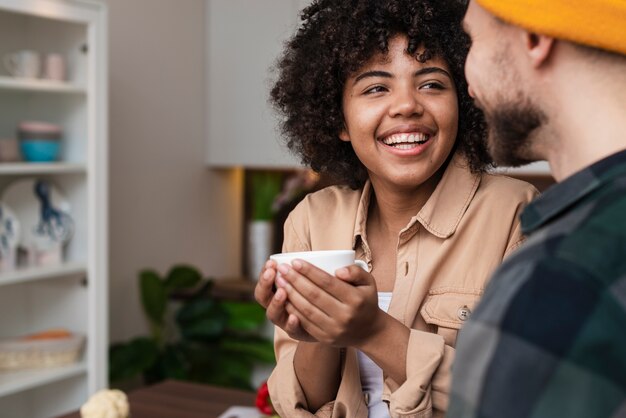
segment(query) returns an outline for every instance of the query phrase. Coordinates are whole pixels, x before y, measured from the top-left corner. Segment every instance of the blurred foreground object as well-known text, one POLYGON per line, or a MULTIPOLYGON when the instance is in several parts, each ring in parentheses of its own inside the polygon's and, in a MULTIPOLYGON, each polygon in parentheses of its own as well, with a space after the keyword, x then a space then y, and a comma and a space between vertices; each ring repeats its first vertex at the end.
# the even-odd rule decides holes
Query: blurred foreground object
POLYGON ((80 408, 81 418, 129 418, 129 405, 127 397, 125 393, 119 390, 110 390, 107 389, 99 391, 90 397, 88 401, 80 408))

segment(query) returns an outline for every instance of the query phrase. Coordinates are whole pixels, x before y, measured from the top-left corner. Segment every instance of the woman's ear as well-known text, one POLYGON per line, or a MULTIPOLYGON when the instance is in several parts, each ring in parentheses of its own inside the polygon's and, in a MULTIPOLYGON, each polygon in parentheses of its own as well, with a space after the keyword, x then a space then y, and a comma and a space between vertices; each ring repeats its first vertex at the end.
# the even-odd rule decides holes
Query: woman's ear
POLYGON ((340 141, 341 140, 345 142, 350 142, 350 138, 346 128, 345 125, 341 130, 339 134, 340 141))

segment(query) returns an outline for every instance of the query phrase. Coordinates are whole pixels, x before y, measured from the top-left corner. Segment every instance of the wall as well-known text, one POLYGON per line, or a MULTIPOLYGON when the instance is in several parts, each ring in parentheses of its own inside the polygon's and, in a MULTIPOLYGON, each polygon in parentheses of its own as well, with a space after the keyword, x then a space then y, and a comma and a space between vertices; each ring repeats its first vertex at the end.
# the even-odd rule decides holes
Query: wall
POLYGON ((137 285, 137 271, 148 266, 164 273, 173 263, 184 262, 196 265, 207 275, 237 275, 240 271, 240 219, 242 176, 238 170, 209 171, 205 162, 205 0, 106 0, 109 7, 110 78, 110 341, 125 340, 147 330, 140 306, 137 285))

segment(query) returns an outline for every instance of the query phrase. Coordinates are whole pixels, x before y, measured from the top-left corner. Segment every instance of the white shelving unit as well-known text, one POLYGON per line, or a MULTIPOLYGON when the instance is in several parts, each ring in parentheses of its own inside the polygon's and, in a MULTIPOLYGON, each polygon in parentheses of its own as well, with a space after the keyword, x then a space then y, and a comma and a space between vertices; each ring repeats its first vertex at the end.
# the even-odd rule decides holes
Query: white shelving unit
POLYGON ((87 166, 82 163, 0 163, 0 175, 32 175, 55 174, 86 174, 87 170, 87 166))
POLYGON ((0 272, 0 340, 57 327, 62 327, 86 336, 87 342, 79 363, 63 367, 5 372, 0 371, 0 417, 50 418, 78 408, 90 394, 107 385, 107 304, 108 281, 107 186, 107 47, 106 43, 107 9, 101 2, 93 0, 0 0, 0 59, 6 54, 25 49, 39 51, 44 58, 46 53, 58 53, 64 56, 68 71, 67 82, 13 78, 0 63, 0 138, 15 138, 17 125, 24 120, 37 120, 57 124, 63 127, 62 151, 58 163, 0 163, 0 195, 14 181, 26 178, 43 178, 54 184, 66 197, 70 205, 76 231, 64 250, 63 262, 59 265, 43 266, 19 266, 16 270, 0 272))
POLYGON ((57 382, 60 380, 71 377, 84 375, 87 371, 87 366, 83 361, 72 365, 41 371, 7 372, 0 375, 0 396, 6 396, 35 388, 42 387, 48 384, 57 382))
MULTIPOLYGON (((70 276, 81 276, 86 277, 87 269, 87 265, 82 262, 66 262, 62 264, 53 266, 35 267, 20 268, 13 271, 0 274, 0 286, 23 283, 34 281, 51 279, 64 278, 70 276)), ((2 376, 0 373, 0 379, 2 376)))
POLYGON ((33 92, 65 93, 72 94, 86 94, 86 88, 66 82, 43 80, 22 80, 0 75, 0 89, 33 92))

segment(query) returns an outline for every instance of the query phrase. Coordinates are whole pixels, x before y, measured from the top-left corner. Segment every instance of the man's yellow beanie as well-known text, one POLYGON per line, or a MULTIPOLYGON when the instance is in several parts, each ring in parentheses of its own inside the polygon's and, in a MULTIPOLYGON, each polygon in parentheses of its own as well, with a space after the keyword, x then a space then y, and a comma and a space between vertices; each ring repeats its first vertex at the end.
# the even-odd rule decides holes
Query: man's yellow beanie
POLYGON ((626 0, 476 0, 482 7, 503 20, 531 31, 580 44, 620 53, 626 55, 626 0))

